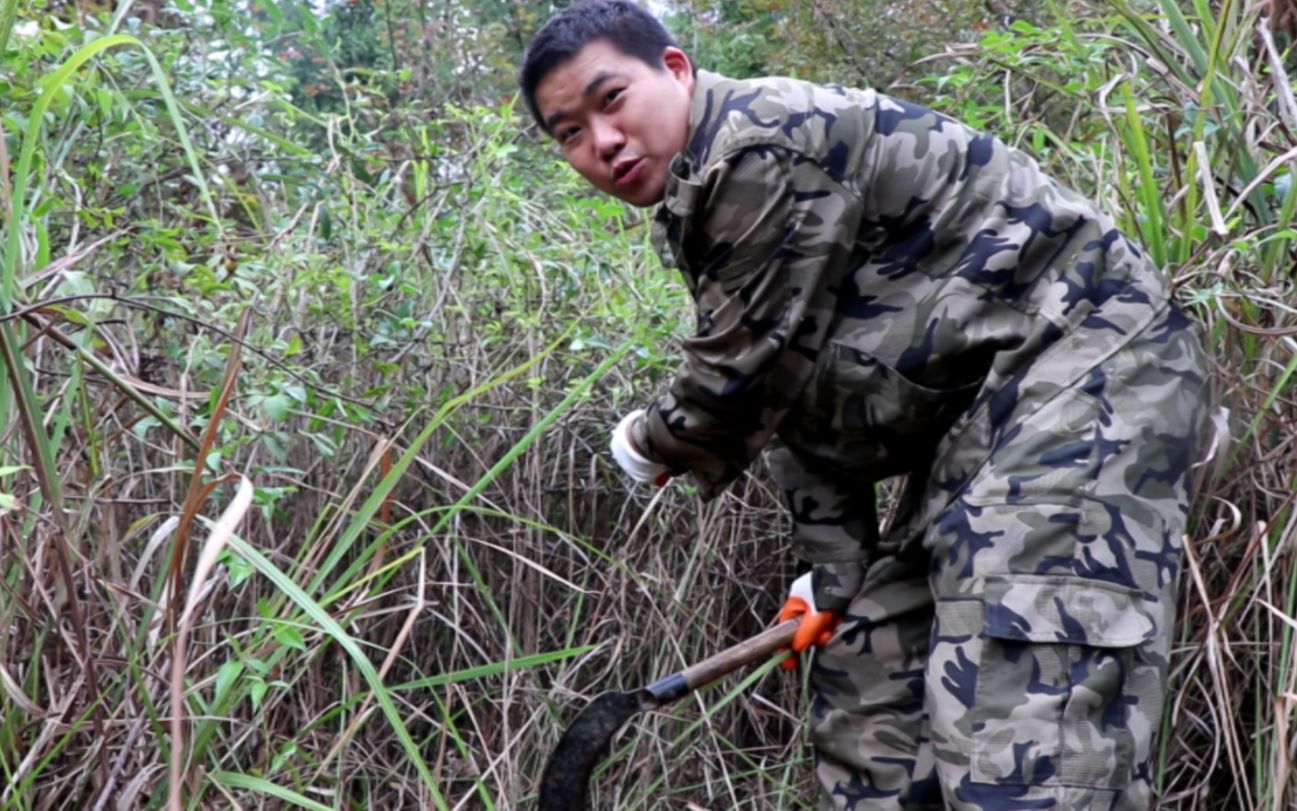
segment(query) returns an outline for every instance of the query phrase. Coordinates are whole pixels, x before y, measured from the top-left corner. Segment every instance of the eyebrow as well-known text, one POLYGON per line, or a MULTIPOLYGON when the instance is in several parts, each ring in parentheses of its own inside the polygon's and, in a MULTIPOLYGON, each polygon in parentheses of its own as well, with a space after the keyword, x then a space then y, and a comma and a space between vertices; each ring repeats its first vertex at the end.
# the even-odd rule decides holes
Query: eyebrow
MULTIPOLYGON (((619 72, 605 69, 598 72, 587 84, 582 92, 582 97, 588 97, 597 92, 601 85, 613 79, 619 78, 623 75, 619 72)), ((569 115, 568 111, 561 109, 553 113, 545 119, 545 126, 552 133, 557 124, 564 118, 569 115)))

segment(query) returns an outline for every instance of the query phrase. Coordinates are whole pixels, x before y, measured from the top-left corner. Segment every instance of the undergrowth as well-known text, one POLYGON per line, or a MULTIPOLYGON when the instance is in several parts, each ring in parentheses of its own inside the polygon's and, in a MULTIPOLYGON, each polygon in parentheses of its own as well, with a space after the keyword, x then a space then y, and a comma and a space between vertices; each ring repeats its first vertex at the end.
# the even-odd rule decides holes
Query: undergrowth
MULTIPOLYGON (((4 211, 0 317, 0 767, 2 808, 518 808, 531 802, 543 758, 576 710, 601 690, 637 688, 766 627, 792 574, 780 504, 758 468, 706 507, 686 483, 655 491, 629 487, 605 453, 609 426, 669 378, 691 312, 684 292, 649 249, 645 215, 589 194, 492 85, 421 96, 395 48, 412 20, 375 18, 391 36, 393 64, 359 71, 333 61, 338 43, 313 15, 253 10, 257 30, 226 3, 176 4, 151 21, 132 14, 41 16, 7 0, 0 7, 0 210, 4 211)), ((1162 809, 1297 809, 1292 777, 1297 678, 1294 660, 1297 316, 1292 305, 1297 113, 1287 35, 1260 17, 1272 3, 1111 2, 1058 9, 1050 27, 1019 22, 924 61, 897 91, 1001 135, 1104 204, 1164 265, 1208 336, 1221 412, 1197 477, 1173 680, 1156 773, 1162 809)), ((630 724, 596 782, 596 807, 813 808, 800 683, 767 664, 630 724)))

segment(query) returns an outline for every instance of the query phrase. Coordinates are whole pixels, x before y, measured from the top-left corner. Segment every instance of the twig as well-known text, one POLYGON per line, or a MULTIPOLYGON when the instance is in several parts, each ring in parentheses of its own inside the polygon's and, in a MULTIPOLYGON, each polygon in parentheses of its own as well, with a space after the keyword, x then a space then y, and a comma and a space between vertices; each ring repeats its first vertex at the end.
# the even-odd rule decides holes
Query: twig
POLYGON ((179 319, 216 333, 224 338, 257 355, 311 389, 330 398, 335 398, 373 411, 377 416, 378 408, 374 404, 333 391, 311 381, 289 366, 255 345, 248 342, 230 331, 216 325, 188 315, 143 302, 138 299, 111 292, 107 293, 72 295, 42 301, 0 317, 0 324, 21 317, 31 322, 31 316, 41 310, 55 305, 84 300, 111 300, 126 306, 156 313, 168 317, 179 319))

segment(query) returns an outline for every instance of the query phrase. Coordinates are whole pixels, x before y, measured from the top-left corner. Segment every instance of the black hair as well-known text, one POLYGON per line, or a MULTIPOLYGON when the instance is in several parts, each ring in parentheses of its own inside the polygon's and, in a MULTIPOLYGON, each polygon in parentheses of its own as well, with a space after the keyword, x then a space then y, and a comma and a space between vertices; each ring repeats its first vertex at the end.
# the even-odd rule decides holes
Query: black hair
POLYGON ((519 78, 525 104, 537 124, 548 134, 549 129, 542 119, 535 100, 536 89, 544 78, 594 40, 603 39, 623 54, 636 58, 658 71, 664 69, 663 52, 668 47, 676 47, 677 43, 658 19, 631 0, 582 0, 551 17, 532 39, 525 54, 519 78))

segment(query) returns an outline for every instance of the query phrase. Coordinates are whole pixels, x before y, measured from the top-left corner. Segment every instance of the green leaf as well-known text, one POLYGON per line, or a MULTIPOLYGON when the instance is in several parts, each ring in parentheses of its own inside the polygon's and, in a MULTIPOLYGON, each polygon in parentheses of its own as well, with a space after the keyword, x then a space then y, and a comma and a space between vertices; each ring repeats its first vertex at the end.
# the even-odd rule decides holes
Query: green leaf
POLYGON ((271 772, 279 771, 287 761, 297 753, 297 745, 290 741, 283 745, 279 752, 271 762, 271 772))
POLYGON ((272 632, 275 639, 285 646, 301 651, 306 651, 305 639, 298 629, 290 625, 275 621, 272 625, 272 632))
POLYGON ((132 433, 143 440, 149 429, 160 426, 162 424, 160 420, 152 416, 148 416, 137 421, 131 428, 132 433))
POLYGON ((218 670, 214 686, 214 699, 221 696, 226 695, 242 674, 245 668, 244 664, 237 660, 231 660, 222 664, 218 670))
POLYGON ((320 454, 327 458, 331 458, 336 455, 337 450, 336 446, 328 438, 316 433, 309 433, 307 436, 320 454))
POLYGON ((220 561, 226 567, 228 584, 231 589, 237 588, 252 574, 252 567, 242 558, 229 552, 228 550, 223 550, 220 561))
POLYGON ((263 681, 254 681, 249 689, 249 696, 255 712, 260 709, 264 698, 269 689, 269 685, 263 681))
POLYGON ((269 419, 273 421, 280 422, 286 419, 289 415, 294 402, 287 396, 281 393, 265 397, 261 402, 262 407, 269 419))

